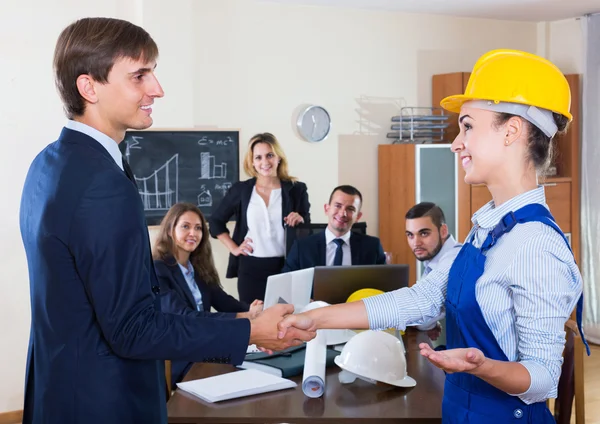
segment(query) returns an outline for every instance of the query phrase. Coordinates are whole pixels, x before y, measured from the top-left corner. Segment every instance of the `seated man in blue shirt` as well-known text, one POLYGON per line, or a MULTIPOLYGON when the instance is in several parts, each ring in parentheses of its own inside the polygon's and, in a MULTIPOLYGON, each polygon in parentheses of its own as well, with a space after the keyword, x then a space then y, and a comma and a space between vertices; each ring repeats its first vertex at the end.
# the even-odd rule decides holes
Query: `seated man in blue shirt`
MULTIPOLYGON (((415 256, 424 266, 423 277, 433 270, 437 269, 441 264, 454 261, 460 250, 462 245, 455 240, 448 230, 444 214, 441 208, 432 202, 421 202, 410 209, 405 215, 406 223, 406 234, 408 243, 415 256)), ((422 331, 428 331, 429 337, 434 341, 439 337, 441 330, 440 320, 446 316, 443 311, 438 317, 422 325, 415 327, 422 331)))
POLYGON ((362 204, 362 195, 355 187, 348 185, 343 185, 335 188, 330 196, 328 204, 324 205, 325 212, 328 218, 328 225, 325 231, 302 239, 296 240, 287 256, 285 265, 282 272, 288 272, 318 266, 355 265, 364 265, 385 264, 385 255, 380 240, 376 237, 356 233, 351 231, 352 226, 363 215, 360 211, 362 204))

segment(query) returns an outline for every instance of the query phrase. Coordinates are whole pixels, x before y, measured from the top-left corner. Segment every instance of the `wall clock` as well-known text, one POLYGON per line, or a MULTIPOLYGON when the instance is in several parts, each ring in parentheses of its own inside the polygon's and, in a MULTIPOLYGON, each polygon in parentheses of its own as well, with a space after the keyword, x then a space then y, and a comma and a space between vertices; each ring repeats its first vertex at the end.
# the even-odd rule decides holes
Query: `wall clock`
POLYGON ((296 126, 301 137, 310 142, 320 142, 326 139, 330 132, 331 128, 331 119, 329 114, 326 109, 320 106, 311 105, 301 111, 298 116, 296 126))

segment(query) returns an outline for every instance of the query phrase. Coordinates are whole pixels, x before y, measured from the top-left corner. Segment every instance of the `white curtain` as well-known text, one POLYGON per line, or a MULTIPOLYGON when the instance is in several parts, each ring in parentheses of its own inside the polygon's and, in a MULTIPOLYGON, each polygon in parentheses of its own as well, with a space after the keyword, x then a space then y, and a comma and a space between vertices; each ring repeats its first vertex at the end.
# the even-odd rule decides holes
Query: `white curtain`
POLYGON ((581 156, 581 229, 582 271, 584 283, 584 314, 583 321, 584 331, 588 340, 600 345, 600 191, 600 37, 600 14, 593 14, 585 17, 583 22, 584 34, 584 68, 582 98, 583 102, 581 156))

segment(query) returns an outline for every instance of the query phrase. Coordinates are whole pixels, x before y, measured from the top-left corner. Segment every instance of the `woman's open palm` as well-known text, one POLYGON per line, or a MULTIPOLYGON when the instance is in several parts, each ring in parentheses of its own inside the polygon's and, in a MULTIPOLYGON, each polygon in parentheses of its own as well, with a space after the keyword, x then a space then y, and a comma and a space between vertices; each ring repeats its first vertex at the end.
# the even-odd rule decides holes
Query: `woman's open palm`
POLYGON ((422 343, 419 345, 420 349, 420 353, 436 366, 449 373, 462 372, 471 372, 481 366, 486 359, 481 350, 474 348, 462 348, 439 351, 434 351, 428 343, 422 343))

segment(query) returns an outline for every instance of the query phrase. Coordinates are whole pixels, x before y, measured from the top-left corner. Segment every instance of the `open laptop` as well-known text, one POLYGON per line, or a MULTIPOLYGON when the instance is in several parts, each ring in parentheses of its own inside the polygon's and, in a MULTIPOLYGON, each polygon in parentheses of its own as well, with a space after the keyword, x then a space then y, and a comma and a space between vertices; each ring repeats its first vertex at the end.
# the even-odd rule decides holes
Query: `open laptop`
POLYGON ((274 275, 268 277, 264 301, 264 307, 265 309, 276 304, 281 303, 292 304, 296 311, 300 310, 310 303, 310 298, 313 282, 314 268, 309 268, 301 270, 274 275))
POLYGON ((351 294, 358 290, 368 288, 377 289, 386 292, 391 291, 408 286, 409 280, 409 265, 405 264, 399 265, 364 265, 342 266, 319 266, 314 268, 314 277, 313 284, 315 300, 321 300, 331 304, 344 303, 351 294))

